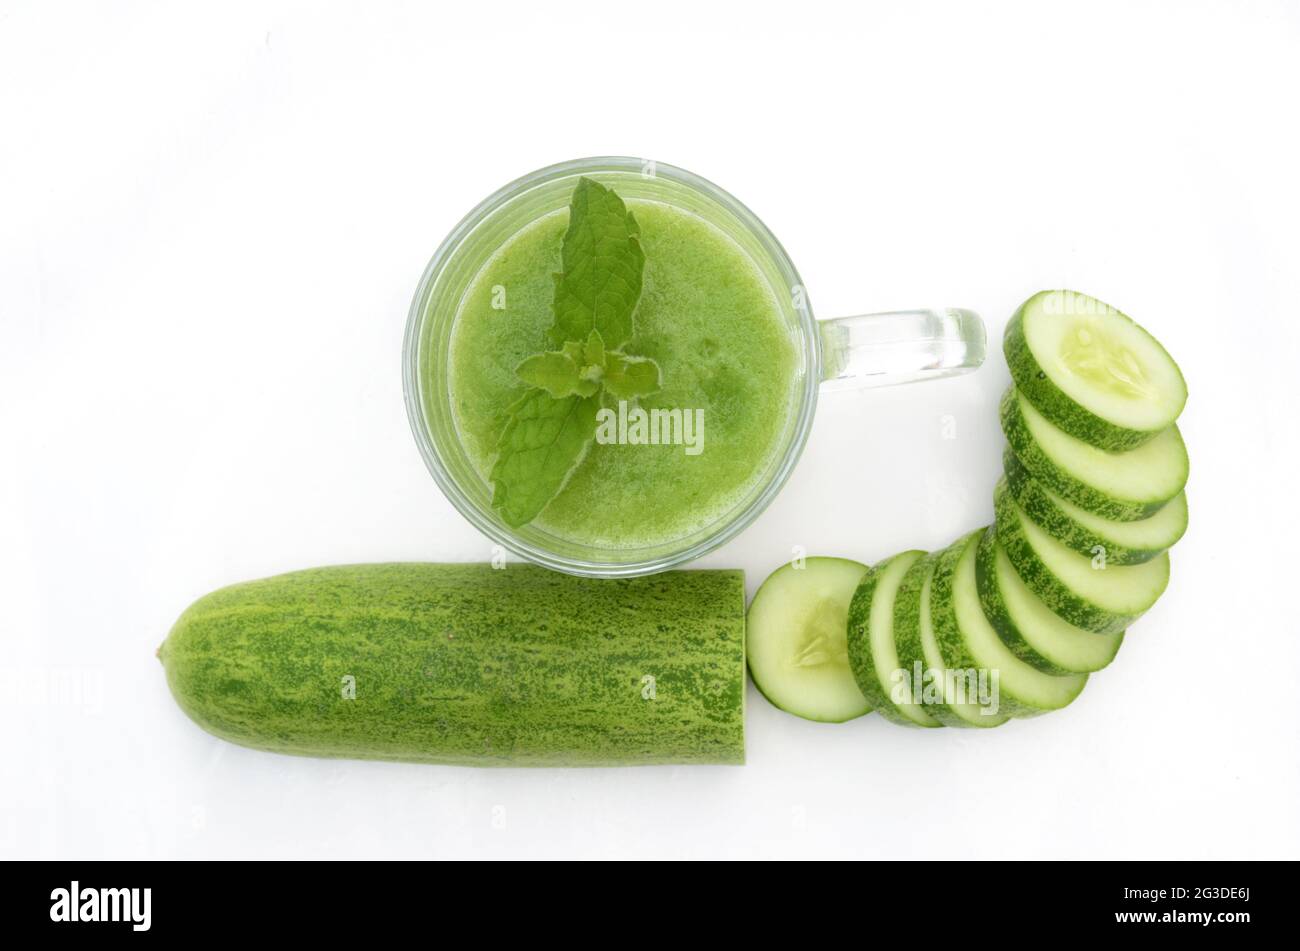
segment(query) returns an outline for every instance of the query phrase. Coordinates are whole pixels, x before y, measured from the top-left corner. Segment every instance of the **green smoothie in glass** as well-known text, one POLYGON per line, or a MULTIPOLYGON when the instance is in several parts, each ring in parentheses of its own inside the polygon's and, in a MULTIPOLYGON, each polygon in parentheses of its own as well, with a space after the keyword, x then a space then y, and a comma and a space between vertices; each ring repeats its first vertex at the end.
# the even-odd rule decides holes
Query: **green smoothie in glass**
POLYGON ((895 384, 949 376, 981 365, 987 340, 978 314, 958 308, 927 308, 817 320, 790 257, 754 213, 719 187, 683 169, 640 158, 608 156, 562 162, 522 176, 481 201, 443 240, 423 272, 411 305, 403 347, 403 388, 413 435, 434 480, 455 509, 494 543, 493 565, 504 566, 506 549, 547 568, 599 578, 647 575, 690 562, 739 535, 771 504, 797 463, 811 428, 820 390, 895 384))
POLYGON ((668 202, 620 196, 618 187, 583 178, 576 183, 570 206, 521 223, 469 278, 450 327, 445 386, 455 432, 472 467, 492 492, 492 507, 505 524, 603 550, 643 550, 671 545, 725 519, 766 481, 784 449, 800 391, 802 356, 781 298, 744 248, 705 218, 668 202))

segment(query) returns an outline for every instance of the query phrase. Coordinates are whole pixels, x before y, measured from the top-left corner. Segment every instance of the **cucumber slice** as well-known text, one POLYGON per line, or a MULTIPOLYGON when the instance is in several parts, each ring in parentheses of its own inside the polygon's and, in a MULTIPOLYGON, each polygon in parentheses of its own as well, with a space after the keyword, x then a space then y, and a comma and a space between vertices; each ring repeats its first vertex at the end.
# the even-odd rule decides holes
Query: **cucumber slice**
POLYGON ((845 641, 848 608, 855 589, 869 569, 856 561, 827 557, 809 557, 801 563, 786 564, 772 573, 755 594, 747 615, 747 646, 749 671, 758 690, 778 708, 806 719, 824 722, 843 722, 866 714, 872 709, 857 687, 849 667, 845 641))
POLYGON ((1150 334, 1119 311, 1091 297, 1069 290, 1042 291, 1024 302, 1008 324, 1004 336, 1004 352, 1014 381, 1025 397, 1057 427, 1075 437, 1110 452, 1131 450, 1154 438, 1176 420, 1188 399, 1186 385, 1179 369, 1165 349, 1150 334))
POLYGON ((1155 513, 1184 489, 1188 476, 1188 456, 1176 424, 1141 446, 1125 453, 1110 453, 1077 439, 1052 425, 1013 386, 1005 393, 1000 410, 1002 427, 1015 455, 1032 475, 1051 490, 1100 517, 1121 521, 1144 519, 1155 513))
POLYGON ((1100 634, 1120 633, 1154 604, 1169 582, 1169 558, 1167 552, 1142 564, 1130 566, 1112 566, 1102 557, 1090 558, 1069 549, 1027 518, 1011 496, 1003 478, 995 488, 995 502, 997 537, 1022 580, 1052 611, 1072 625, 1100 634))
POLYGON ((932 583, 932 608, 935 631, 947 665, 958 670, 984 672, 997 687, 998 709, 1003 713, 1020 718, 1029 717, 1065 707, 1074 700, 1086 685, 1088 674, 1082 673, 1057 676, 1045 673, 1022 661, 1005 644, 985 617, 980 603, 976 574, 976 558, 979 540, 986 530, 980 529, 969 534, 940 556, 932 583))
POLYGON ((908 683, 899 681, 900 666, 894 636, 894 620, 896 596, 906 575, 925 553, 918 551, 909 551, 897 555, 873 567, 859 585, 850 604, 847 630, 849 663, 858 686, 873 708, 884 718, 901 725, 924 727, 935 727, 943 725, 920 706, 911 702, 908 683))
POLYGON ((1009 719, 1005 713, 988 710, 966 698, 978 695, 976 691, 968 694, 966 680, 957 680, 957 671, 948 668, 941 653, 932 618, 932 591, 934 574, 942 553, 930 555, 916 562, 900 587, 895 606, 895 635, 900 668, 911 672, 914 702, 919 701, 927 712, 945 726, 968 728, 989 728, 1001 725, 1009 719), (918 570, 922 581, 915 592, 914 607, 908 581, 918 570), (919 681, 916 675, 918 662, 923 673, 919 681), (919 699, 915 686, 922 683, 919 699))
POLYGON ((976 578, 981 603, 986 617, 1004 642, 1019 659, 1044 672, 1056 675, 1101 670, 1113 660, 1123 641, 1124 633, 1099 634, 1073 626, 1055 614, 1023 583, 996 537, 996 529, 991 527, 980 539, 976 563, 976 578))
POLYGON ((1188 525, 1188 511, 1185 490, 1146 519, 1123 522, 1101 518, 1054 493, 1033 477, 1013 453, 1008 450, 1004 455, 1004 466, 1009 490, 1026 515, 1056 539, 1077 552, 1091 557, 1103 551, 1108 563, 1114 565, 1132 565, 1151 560, 1180 540, 1188 525))

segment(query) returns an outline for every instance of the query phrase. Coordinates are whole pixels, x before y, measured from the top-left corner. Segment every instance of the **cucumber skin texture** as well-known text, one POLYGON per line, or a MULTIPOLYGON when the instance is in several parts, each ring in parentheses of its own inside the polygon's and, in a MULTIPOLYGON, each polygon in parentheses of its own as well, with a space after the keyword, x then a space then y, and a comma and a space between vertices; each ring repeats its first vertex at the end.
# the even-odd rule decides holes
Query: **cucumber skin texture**
MULTIPOLYGON (((1070 435, 1110 452, 1120 452, 1138 447, 1158 435, 1161 430, 1138 430, 1120 426, 1097 415, 1078 403, 1055 385, 1033 355, 1024 333, 1024 311, 1042 297, 1060 291, 1046 290, 1033 295, 1018 308, 1005 329, 1003 341, 1004 355, 1014 383, 1034 407, 1056 426, 1070 435)), ((1168 356, 1162 345, 1143 330, 1147 337, 1168 356)), ((1116 315, 1132 323, 1132 319, 1115 310, 1116 315)), ((1171 357, 1169 362, 1177 368, 1171 357)))
POLYGON ((898 558, 914 555, 924 556, 925 552, 907 551, 893 556, 871 567, 858 586, 850 604, 847 625, 847 641, 850 666, 857 684, 874 711, 890 722, 904 726, 923 728, 920 724, 901 713, 891 699, 877 675, 870 645, 869 629, 871 606, 877 585, 885 568, 898 558))
MULTIPOLYGON (((968 545, 973 543, 986 529, 980 528, 968 534, 937 554, 931 591, 932 623, 943 659, 949 669, 979 669, 982 665, 970 654, 959 630, 953 598, 953 584, 956 567, 968 545)), ((1035 717, 1052 711, 1027 704, 999 690, 999 712, 1013 718, 1024 719, 1035 717)))
MULTIPOLYGON (((914 671, 916 662, 920 661, 923 670, 927 670, 921 639, 920 616, 920 600, 926 575, 933 571, 939 553, 932 553, 918 560, 908 572, 900 586, 895 605, 894 619, 896 648, 901 668, 910 672, 914 671)), ((975 725, 963 719, 944 702, 936 704, 922 704, 924 710, 942 725, 958 728, 975 728, 975 725)))
POLYGON ((1012 621, 1004 606, 997 582, 994 563, 995 547, 997 535, 996 526, 989 526, 979 539, 976 560, 976 577, 978 594, 985 616, 1002 641, 1020 660, 1045 673, 1059 676, 1073 673, 1043 657, 1026 641, 1012 621))
POLYGON ((683 571, 627 580, 582 579, 527 565, 443 564, 403 563, 316 568, 228 587, 197 600, 179 619, 159 652, 175 700, 198 725, 222 738, 251 748, 298 755, 482 766, 600 766, 672 763, 744 763, 744 573, 737 571, 683 571), (355 700, 342 699, 342 677, 355 677, 355 700), (655 699, 643 698, 645 675, 654 676, 655 699))
POLYGON ((1033 438, 1017 406, 1017 387, 1011 386, 1004 394, 999 409, 1002 428, 1009 444, 1008 452, 1013 453, 1028 471, 1050 489, 1096 515, 1118 521, 1132 521, 1148 517, 1158 511, 1173 498, 1147 501, 1117 499, 1081 481, 1062 468, 1042 451, 1033 438))
POLYGON ((1143 563, 1157 557, 1180 540, 1187 527, 1185 519, 1181 533, 1164 548, 1130 548, 1095 534, 1076 521, 1056 504, 1009 447, 1004 452, 1003 463, 1008 487, 1014 499, 1036 524, 1066 546, 1083 555, 1091 557, 1096 546, 1100 545, 1105 549, 1108 562, 1117 565, 1134 565, 1143 563))
MULTIPOLYGON (((915 671, 915 662, 920 661, 924 672, 926 666, 921 643, 920 620, 920 600, 926 575, 933 569, 935 554, 926 554, 914 562, 901 581, 895 600, 893 619, 895 645, 900 669, 908 672, 909 676, 915 671)), ((943 726, 967 727, 971 726, 955 714, 945 703, 927 705, 919 700, 916 704, 943 726)), ((913 700, 918 685, 912 680, 913 700)))
POLYGON ((1005 481, 1000 481, 995 491, 995 528, 998 539, 1017 572, 1031 591, 1059 616, 1075 626, 1101 634, 1115 634, 1125 631, 1141 614, 1118 614, 1104 609, 1075 594, 1043 564, 1020 529, 1019 516, 1011 507, 1011 500, 1005 481))
MULTIPOLYGON (((1079 673, 1091 673, 1096 671, 1077 671, 1060 666, 1042 655, 1029 644, 1013 621, 1005 605, 997 579, 995 564, 996 526, 990 526, 981 537, 976 557, 976 571, 977 587, 984 614, 1003 642, 1019 659, 1045 673, 1061 676, 1079 673)), ((1107 663, 1114 659, 1122 643, 1121 637, 1107 663)))

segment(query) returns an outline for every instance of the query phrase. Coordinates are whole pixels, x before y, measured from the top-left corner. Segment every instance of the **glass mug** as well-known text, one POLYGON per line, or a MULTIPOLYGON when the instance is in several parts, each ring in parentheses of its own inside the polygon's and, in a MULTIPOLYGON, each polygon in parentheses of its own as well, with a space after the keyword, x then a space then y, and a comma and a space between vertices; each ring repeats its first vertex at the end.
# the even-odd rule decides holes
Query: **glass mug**
POLYGON ((946 377, 978 368, 985 356, 986 334, 978 314, 962 309, 918 310, 816 320, 796 269, 777 240, 751 211, 717 186, 685 170, 636 158, 601 157, 569 161, 533 172, 500 189, 468 214, 441 244, 422 275, 409 312, 403 351, 404 395, 417 446, 436 482, 460 513, 492 540, 533 563, 577 575, 618 578, 647 574, 687 563, 734 538, 754 521, 781 489, 802 454, 821 389, 887 385, 946 377), (575 542, 531 523, 512 528, 492 509, 492 488, 470 458, 456 424, 449 380, 452 329, 466 294, 481 270, 511 237, 540 218, 567 208, 578 179, 584 176, 611 187, 624 199, 663 202, 697 216, 720 230, 744 251, 770 288, 797 352, 793 402, 764 470, 727 512, 681 537, 639 548, 615 548, 575 542))

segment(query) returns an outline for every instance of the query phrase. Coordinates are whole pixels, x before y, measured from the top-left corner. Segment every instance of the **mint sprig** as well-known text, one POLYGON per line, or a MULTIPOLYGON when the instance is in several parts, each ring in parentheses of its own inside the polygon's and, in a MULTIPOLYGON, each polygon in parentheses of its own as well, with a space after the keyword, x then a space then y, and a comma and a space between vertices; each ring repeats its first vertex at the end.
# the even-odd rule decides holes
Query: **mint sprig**
POLYGON ((595 435, 596 415, 605 392, 614 400, 631 400, 654 393, 661 385, 659 368, 653 360, 621 351, 633 337, 633 314, 641 295, 645 259, 635 219, 615 192, 584 176, 577 184, 570 205, 570 218, 561 249, 562 271, 555 276, 554 321, 547 335, 554 348, 528 357, 515 369, 517 377, 530 388, 507 409, 507 422, 498 443, 498 455, 490 475, 494 488, 492 504, 507 523, 516 528, 532 520, 562 489, 587 452, 595 435))

